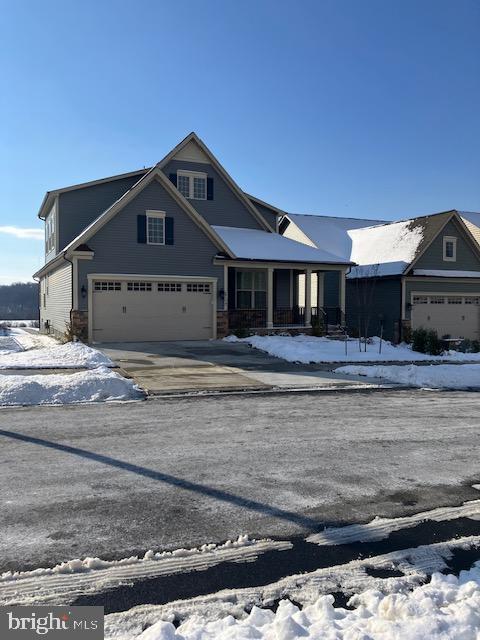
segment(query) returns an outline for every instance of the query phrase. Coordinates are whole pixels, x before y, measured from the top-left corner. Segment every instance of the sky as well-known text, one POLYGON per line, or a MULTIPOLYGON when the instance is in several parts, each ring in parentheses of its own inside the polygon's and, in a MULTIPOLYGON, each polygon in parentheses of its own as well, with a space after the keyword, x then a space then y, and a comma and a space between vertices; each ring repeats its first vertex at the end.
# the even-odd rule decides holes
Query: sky
POLYGON ((372 218, 397 219, 454 208, 480 211, 480 0, 186 0, 177 3, 160 0, 44 0, 0 1, 0 69, 3 90, 0 99, 0 284, 29 279, 43 262, 43 230, 37 213, 45 191, 153 165, 193 129, 199 134, 243 190, 290 212, 372 218))

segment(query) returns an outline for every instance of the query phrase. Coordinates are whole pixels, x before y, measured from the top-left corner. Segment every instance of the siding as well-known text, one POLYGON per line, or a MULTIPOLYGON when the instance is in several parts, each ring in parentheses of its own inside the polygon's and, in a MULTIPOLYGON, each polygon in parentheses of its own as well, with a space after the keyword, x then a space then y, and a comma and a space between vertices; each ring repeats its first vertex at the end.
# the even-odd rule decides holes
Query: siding
POLYGON ((472 248, 465 238, 464 232, 455 221, 450 221, 439 234, 414 266, 414 269, 431 269, 454 270, 464 270, 475 271, 480 270, 480 261, 472 248), (452 236, 457 238, 456 258, 455 262, 443 260, 443 236, 452 236))
POLYGON ((296 224, 290 221, 287 227, 282 235, 288 238, 316 248, 316 246, 314 242, 310 240, 296 224))
POLYGON ((179 170, 185 170, 198 171, 206 173, 208 177, 213 178, 214 184, 214 200, 192 200, 191 202, 195 209, 212 225, 217 225, 246 228, 258 229, 262 229, 261 225, 231 189, 212 165, 204 163, 200 163, 172 160, 163 170, 167 177, 171 173, 175 173, 179 170))
POLYGON ((274 307, 278 309, 283 308, 290 308, 290 269, 279 269, 274 271, 274 307))
POLYGON ((340 281, 341 271, 326 271, 324 277, 324 307, 340 307, 340 302, 339 298, 340 294, 340 281))
POLYGON ((70 313, 72 305, 72 264, 66 263, 45 277, 41 279, 41 301, 40 313, 41 329, 43 330, 45 321, 49 321, 53 333, 59 336, 63 335, 66 329, 66 325, 70 322, 70 313), (47 282, 48 277, 48 293, 46 296, 46 307, 43 306, 43 293, 46 292, 47 282))
POLYGON ((59 194, 59 214, 58 219, 59 245, 60 251, 95 219, 142 177, 133 175, 132 177, 120 179, 74 190, 59 194))
POLYGON ((276 231, 277 225, 277 219, 279 216, 275 212, 268 208, 258 203, 252 202, 252 203, 269 225, 276 231))
MULTIPOLYGON (((190 217, 180 207, 156 180, 146 187, 111 220, 98 231, 88 242, 89 247, 95 252, 94 260, 78 260, 79 278, 79 291, 83 285, 87 288, 87 273, 109 273, 159 275, 209 276, 218 278, 218 290, 223 289, 223 266, 213 266, 213 259, 219 250, 190 217), (174 245, 156 246, 137 242, 137 215, 144 215, 148 209, 165 211, 167 216, 174 218, 174 245)), ((87 298, 79 298, 80 310, 87 310, 87 298)), ((222 308, 218 300, 218 309, 222 308)))
MULTIPOLYGON (((401 278, 363 280, 355 279, 346 281, 346 323, 349 330, 358 331, 359 318, 363 318, 367 310, 370 319, 369 326, 369 336, 379 335, 381 323, 383 319, 383 335, 385 339, 395 340, 395 325, 401 321, 401 278), (366 310, 362 301, 362 294, 365 290, 363 286, 373 286, 373 302, 366 310)), ((367 289, 367 296, 371 290, 367 289)))

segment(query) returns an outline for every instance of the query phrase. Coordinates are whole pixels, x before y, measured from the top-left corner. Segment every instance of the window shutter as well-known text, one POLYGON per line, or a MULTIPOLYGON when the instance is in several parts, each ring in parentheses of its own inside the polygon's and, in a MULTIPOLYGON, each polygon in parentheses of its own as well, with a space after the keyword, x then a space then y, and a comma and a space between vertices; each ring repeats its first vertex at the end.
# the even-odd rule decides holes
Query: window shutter
POLYGON ((175 173, 170 173, 169 176, 170 181, 174 184, 175 187, 177 187, 177 174, 175 173))
POLYGON ((168 245, 173 245, 174 243, 174 218, 170 217, 166 217, 165 220, 165 244, 168 245))
POLYGON ((234 267, 229 267, 228 270, 228 309, 232 310, 236 309, 236 271, 234 267))
POLYGON ((207 177, 207 200, 213 200, 214 198, 214 191, 213 178, 207 177))
POLYGON ((147 243, 146 226, 146 221, 147 215, 137 215, 137 243, 147 243))

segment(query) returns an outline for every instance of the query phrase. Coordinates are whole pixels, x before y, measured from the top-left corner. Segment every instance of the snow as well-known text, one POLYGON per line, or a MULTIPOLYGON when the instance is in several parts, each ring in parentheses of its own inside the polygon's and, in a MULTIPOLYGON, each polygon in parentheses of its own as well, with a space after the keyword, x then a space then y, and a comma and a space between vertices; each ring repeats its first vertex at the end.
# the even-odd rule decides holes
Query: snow
POLYGON ((223 339, 228 342, 244 342, 271 355, 292 362, 307 363, 334 362, 383 362, 398 361, 402 362, 423 361, 445 361, 449 362, 476 361, 480 362, 480 353, 467 354, 450 350, 443 356, 433 356, 412 351, 408 345, 402 344, 395 346, 387 341, 382 341, 380 354, 380 339, 376 337, 372 338, 366 352, 359 350, 358 340, 348 339, 347 344, 347 354, 345 354, 345 341, 304 335, 294 336, 260 336, 256 335, 240 339, 235 336, 231 335, 223 339))
POLYGON ((480 213, 478 212, 460 211, 458 211, 459 215, 464 219, 471 223, 472 224, 480 228, 480 213))
POLYGON ((411 220, 365 228, 348 230, 348 234, 352 240, 351 260, 361 266, 353 269, 348 277, 361 277, 391 275, 401 274, 412 261, 423 238, 423 228, 419 226, 414 226, 411 220), (373 273, 367 272, 369 267, 373 273))
POLYGON ((115 364, 107 357, 100 352, 87 346, 80 342, 61 344, 46 336, 32 336, 20 330, 15 330, 9 339, 16 344, 18 348, 3 350, 1 337, 0 340, 0 369, 10 369, 83 368, 93 369, 100 366, 111 367, 115 364))
MULTIPOLYGON (((360 366, 354 365, 337 368, 334 373, 359 375, 368 377, 383 378, 391 381, 416 387, 438 389, 461 389, 480 388, 480 364, 444 364, 425 366, 412 365, 402 366, 395 365, 367 366, 360 366)), ((464 354, 468 355, 480 355, 478 354, 464 354)))
POLYGON ((451 270, 441 270, 419 269, 414 269, 413 274, 417 276, 451 277, 479 278, 480 278, 480 271, 473 271, 451 270))
POLYGON ((95 369, 68 374, 9 375, 0 375, 0 406, 25 405, 60 404, 128 400, 136 400, 144 398, 143 393, 133 382, 104 367, 100 367, 95 369))
POLYGON ((232 252, 236 258, 254 260, 291 261, 296 261, 306 263, 343 263, 348 262, 329 252, 315 248, 285 237, 281 235, 260 230, 219 226, 212 227, 232 252))
MULTIPOLYGON (((298 606, 283 595, 275 612, 254 604, 248 612, 234 609, 233 603, 238 603, 242 594, 238 592, 224 592, 217 594, 219 615, 212 612, 206 613, 201 606, 208 598, 198 599, 197 606, 193 602, 192 613, 182 620, 178 627, 174 627, 175 607, 171 607, 171 613, 154 619, 154 608, 138 607, 138 614, 144 618, 147 628, 139 634, 128 613, 106 616, 105 638, 148 640, 296 640, 303 638, 330 640, 436 640, 478 640, 480 627, 480 562, 476 562, 469 571, 461 571, 458 577, 435 572, 425 584, 408 584, 406 577, 383 579, 365 579, 364 585, 373 584, 371 588, 359 588, 348 602, 349 609, 334 606, 334 596, 330 593, 319 595, 303 606, 298 606), (228 599, 232 613, 221 614, 222 610, 228 610, 228 599), (122 620, 126 624, 122 630, 122 620)), ((337 577, 346 577, 349 565, 337 567, 337 577)), ((360 565, 359 561, 351 564, 350 573, 355 573, 360 565)), ((376 564, 375 558, 362 561, 376 564)), ((429 558, 427 552, 422 560, 429 558)), ((414 579, 421 578, 418 572, 414 579)), ((319 575, 326 570, 318 570, 319 575)), ((411 550, 414 557, 416 550, 411 550)))
POLYGON ((313 215, 295 214, 288 214, 288 216, 317 247, 328 247, 328 250, 342 260, 350 261, 352 249, 352 240, 347 231, 349 230, 372 226, 384 223, 386 221, 351 218, 343 218, 313 215))

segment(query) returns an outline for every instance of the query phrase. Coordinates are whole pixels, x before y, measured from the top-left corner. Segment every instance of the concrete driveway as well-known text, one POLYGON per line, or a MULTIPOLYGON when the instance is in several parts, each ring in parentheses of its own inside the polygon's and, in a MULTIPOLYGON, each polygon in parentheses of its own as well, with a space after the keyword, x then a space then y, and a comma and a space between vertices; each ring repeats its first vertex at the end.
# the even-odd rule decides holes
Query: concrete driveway
POLYGON ((192 392, 223 391, 264 391, 276 388, 286 389, 315 388, 322 389, 369 388, 385 384, 385 381, 351 376, 341 376, 330 371, 338 365, 326 364, 310 365, 289 363, 243 344, 218 340, 212 341, 139 342, 96 345, 99 350, 116 362, 124 374, 132 378, 150 394, 157 395, 192 392))

